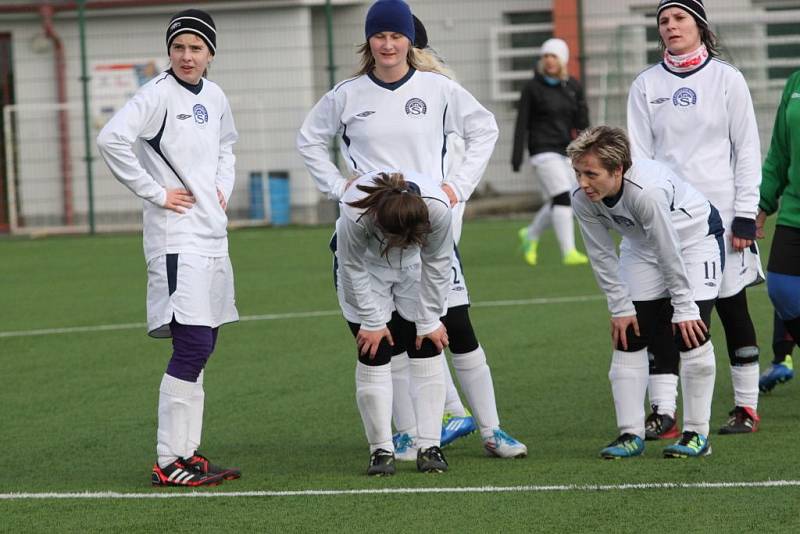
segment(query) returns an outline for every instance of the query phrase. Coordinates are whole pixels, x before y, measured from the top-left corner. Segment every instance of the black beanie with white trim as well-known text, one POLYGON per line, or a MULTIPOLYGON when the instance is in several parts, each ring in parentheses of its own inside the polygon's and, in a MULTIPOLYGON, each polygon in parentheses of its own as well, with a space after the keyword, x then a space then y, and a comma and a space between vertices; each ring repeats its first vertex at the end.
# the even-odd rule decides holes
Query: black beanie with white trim
POLYGON ((210 51, 212 55, 216 55, 216 29, 215 24, 211 16, 204 11, 196 9, 188 9, 175 14, 171 19, 167 30, 166 39, 168 54, 172 42, 178 35, 186 33, 192 33, 203 39, 210 51))

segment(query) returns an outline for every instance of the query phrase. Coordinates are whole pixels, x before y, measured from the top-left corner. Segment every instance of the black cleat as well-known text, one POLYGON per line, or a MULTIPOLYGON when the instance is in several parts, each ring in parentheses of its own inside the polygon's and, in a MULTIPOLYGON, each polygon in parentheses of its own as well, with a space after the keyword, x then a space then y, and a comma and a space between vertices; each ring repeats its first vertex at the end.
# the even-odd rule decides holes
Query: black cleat
POLYGON ((432 446, 425 449, 419 449, 417 456, 417 467, 420 472, 429 473, 440 473, 448 470, 448 464, 440 448, 436 446, 432 446))
POLYGON ((393 453, 384 449, 377 449, 371 454, 367 474, 370 476, 389 476, 394 475, 396 470, 395 463, 395 457, 393 453))
POLYGON ((645 422, 645 439, 649 441, 664 439, 675 439, 682 436, 674 418, 667 414, 658 413, 658 406, 654 405, 651 407, 653 411, 647 418, 645 422))
POLYGON ((156 463, 153 468, 151 477, 153 486, 183 486, 187 487, 208 486, 215 486, 221 484, 224 480, 221 474, 202 473, 196 469, 185 465, 183 460, 179 459, 163 468, 156 463))
POLYGON ((241 470, 237 468, 229 468, 221 467, 211 463, 208 459, 197 451, 190 457, 183 459, 183 463, 188 467, 196 470, 203 474, 218 474, 222 476, 224 480, 231 480, 241 478, 241 470))
POLYGON ((719 429, 719 433, 723 435, 728 434, 735 434, 752 433, 758 430, 760 419, 756 411, 751 408, 736 406, 729 414, 729 418, 725 426, 719 429))

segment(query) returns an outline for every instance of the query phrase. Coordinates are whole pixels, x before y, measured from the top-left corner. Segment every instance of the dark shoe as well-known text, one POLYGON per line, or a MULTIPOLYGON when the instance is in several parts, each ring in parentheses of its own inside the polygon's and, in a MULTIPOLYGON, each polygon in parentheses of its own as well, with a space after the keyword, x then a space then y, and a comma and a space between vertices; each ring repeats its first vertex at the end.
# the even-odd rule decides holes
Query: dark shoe
POLYGON ((645 425, 645 440, 675 439, 681 436, 681 434, 674 418, 667 414, 662 414, 658 413, 658 406, 653 405, 651 414, 646 418, 645 425))
POLYGON ((426 449, 419 449, 417 457, 417 467, 420 472, 429 473, 440 473, 448 470, 448 464, 440 448, 436 446, 432 446, 426 449))
POLYGON ((377 449, 371 454, 367 474, 370 476, 389 476, 394 475, 396 470, 395 465, 395 457, 393 453, 384 449, 377 449))
POLYGON ((195 469, 185 465, 181 459, 179 459, 163 468, 156 463, 153 468, 152 475, 152 484, 155 486, 185 486, 189 487, 206 486, 215 486, 221 484, 224 480, 221 474, 202 473, 195 469))
POLYGON ((229 468, 221 467, 211 463, 209 460, 197 451, 195 453, 189 458, 183 459, 184 464, 188 467, 192 468, 204 474, 219 474, 226 480, 231 480, 241 478, 241 470, 237 468, 229 468))
POLYGON ((727 424, 718 430, 720 434, 735 434, 752 433, 758 430, 760 419, 756 411, 751 408, 736 406, 729 414, 729 418, 727 424))

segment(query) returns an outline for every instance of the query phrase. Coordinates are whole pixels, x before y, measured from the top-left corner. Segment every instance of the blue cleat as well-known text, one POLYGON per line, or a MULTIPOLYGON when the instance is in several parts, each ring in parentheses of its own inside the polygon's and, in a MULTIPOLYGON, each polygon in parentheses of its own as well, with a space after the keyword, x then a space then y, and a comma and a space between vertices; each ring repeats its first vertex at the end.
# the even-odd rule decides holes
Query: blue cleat
POLYGON ((468 411, 466 416, 455 416, 450 413, 445 413, 443 419, 440 442, 442 448, 447 445, 458 439, 476 431, 477 427, 471 414, 468 411))
POLYGON ((417 457, 417 448, 413 439, 408 433, 398 433, 393 435, 393 443, 395 455, 395 458, 400 461, 416 461, 417 457))
POLYGON ((599 452, 602 459, 619 459, 635 457, 640 455, 644 452, 645 446, 644 440, 636 435, 626 433, 621 435, 606 447, 599 452))
POLYGON ((699 457, 706 456, 711 454, 711 449, 709 441, 707 437, 692 431, 684 431, 680 440, 674 444, 666 447, 663 451, 664 458, 680 458, 699 457))
POLYGON ((763 393, 769 393, 777 384, 787 382, 792 379, 794 375, 792 357, 787 355, 784 362, 778 364, 772 363, 768 369, 760 376, 759 383, 759 390, 763 393))

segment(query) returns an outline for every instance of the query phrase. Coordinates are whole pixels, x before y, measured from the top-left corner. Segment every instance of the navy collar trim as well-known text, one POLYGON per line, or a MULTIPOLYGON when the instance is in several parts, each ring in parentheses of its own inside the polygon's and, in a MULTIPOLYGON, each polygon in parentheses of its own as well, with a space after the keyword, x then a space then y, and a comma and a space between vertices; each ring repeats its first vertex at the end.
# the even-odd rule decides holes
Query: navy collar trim
POLYGON ((388 83, 383 81, 376 77, 372 71, 367 74, 370 79, 376 84, 381 87, 388 90, 393 91, 401 87, 413 76, 417 69, 410 67, 408 72, 401 79, 394 82, 388 83))
POLYGON ((174 72, 171 67, 167 72, 172 75, 176 82, 197 96, 202 91, 203 85, 203 78, 201 77, 198 83, 193 85, 186 82, 180 79, 174 72))
POLYGON ((624 178, 621 182, 619 192, 612 197, 607 197, 602 199, 602 202, 609 208, 613 208, 619 201, 622 197, 624 190, 624 182, 625 182, 624 178))

